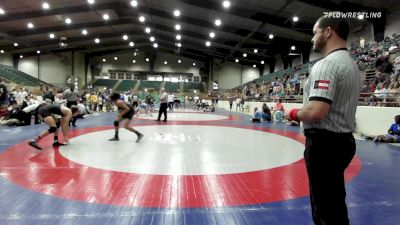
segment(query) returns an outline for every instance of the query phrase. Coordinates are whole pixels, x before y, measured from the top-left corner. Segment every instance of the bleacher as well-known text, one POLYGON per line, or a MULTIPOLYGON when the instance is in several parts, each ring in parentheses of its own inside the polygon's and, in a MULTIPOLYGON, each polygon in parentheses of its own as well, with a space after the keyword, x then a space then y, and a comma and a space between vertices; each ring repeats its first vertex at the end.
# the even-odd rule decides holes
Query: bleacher
POLYGON ((179 92, 180 87, 180 83, 178 82, 165 82, 165 89, 166 91, 171 93, 174 92, 179 92))
POLYGON ((0 77, 15 83, 27 86, 40 86, 46 83, 38 79, 20 71, 16 70, 14 67, 5 65, 0 65, 0 77))
POLYGON ((140 90, 147 89, 152 89, 158 91, 160 89, 161 85, 162 82, 160 81, 153 81, 141 80, 140 83, 139 88, 140 90))
POLYGON ((205 91, 204 88, 203 84, 198 82, 185 82, 184 85, 184 92, 188 92, 190 90, 200 90, 200 92, 204 92, 205 91))
POLYGON ((118 81, 118 80, 102 79, 98 79, 91 85, 94 87, 107 87, 108 89, 112 89, 116 84, 118 81))
POLYGON ((133 90, 137 83, 137 81, 131 80, 122 80, 122 81, 118 86, 117 88, 116 86, 116 91, 122 92, 130 90, 133 90))

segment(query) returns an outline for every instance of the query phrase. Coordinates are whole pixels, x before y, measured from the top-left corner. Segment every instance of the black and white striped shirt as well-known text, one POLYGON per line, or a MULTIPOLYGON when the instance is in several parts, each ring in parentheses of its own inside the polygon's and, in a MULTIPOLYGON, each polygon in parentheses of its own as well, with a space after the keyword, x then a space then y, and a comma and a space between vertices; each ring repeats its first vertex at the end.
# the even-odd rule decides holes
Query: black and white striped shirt
POLYGON ((331 105, 328 114, 320 121, 312 123, 304 123, 304 129, 315 128, 329 130, 329 131, 341 133, 346 133, 353 132, 355 127, 355 115, 361 89, 362 85, 360 73, 356 64, 351 58, 348 52, 344 49, 339 49, 332 52, 318 62, 312 67, 309 79, 304 89, 304 97, 303 101, 305 106, 310 101, 314 100, 327 102, 331 105))

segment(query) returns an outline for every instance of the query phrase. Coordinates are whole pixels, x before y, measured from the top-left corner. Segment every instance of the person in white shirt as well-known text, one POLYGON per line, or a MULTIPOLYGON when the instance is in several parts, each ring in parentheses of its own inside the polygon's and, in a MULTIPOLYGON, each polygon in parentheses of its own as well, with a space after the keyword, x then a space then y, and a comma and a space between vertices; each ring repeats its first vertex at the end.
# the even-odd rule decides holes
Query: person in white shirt
POLYGON ((172 94, 171 94, 169 95, 168 96, 168 107, 170 110, 171 112, 173 109, 174 97, 176 97, 172 94))
POLYGON ((160 91, 160 105, 158 119, 155 121, 160 121, 161 115, 164 114, 164 120, 166 123, 167 119, 167 113, 168 101, 168 97, 169 97, 167 93, 166 93, 164 88, 163 87, 160 91))
POLYGON ((18 105, 22 105, 23 102, 28 94, 23 88, 20 88, 20 90, 21 91, 17 92, 16 100, 18 105))

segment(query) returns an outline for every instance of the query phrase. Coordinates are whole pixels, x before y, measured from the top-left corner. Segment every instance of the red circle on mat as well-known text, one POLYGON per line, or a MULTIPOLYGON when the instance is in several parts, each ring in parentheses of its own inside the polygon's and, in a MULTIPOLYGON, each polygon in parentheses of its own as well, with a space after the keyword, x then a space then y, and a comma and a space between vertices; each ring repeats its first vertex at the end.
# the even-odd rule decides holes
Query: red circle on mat
MULTIPOLYGON (((21 186, 33 191, 65 199, 102 204, 141 207, 182 208, 235 206, 266 203, 281 201, 303 197, 308 195, 308 180, 303 159, 287 165, 271 169, 241 173, 217 175, 154 175, 117 172, 94 168, 75 163, 63 157, 56 148, 51 147, 52 137, 48 136, 40 144, 44 147, 44 151, 37 151, 28 146, 26 142, 15 145, 0 154, 0 175, 21 186)), ((262 131, 284 136, 295 140, 304 143, 304 136, 294 132, 273 130, 268 128, 256 128, 251 126, 229 125, 212 125, 217 126, 231 127, 262 131)), ((348 182, 361 171, 361 160, 356 156, 346 171, 345 177, 348 182)), ((88 133, 114 128, 110 126, 75 130, 70 133, 71 138, 88 133)), ((199 123, 194 122, 176 123, 173 124, 191 125, 199 123)))

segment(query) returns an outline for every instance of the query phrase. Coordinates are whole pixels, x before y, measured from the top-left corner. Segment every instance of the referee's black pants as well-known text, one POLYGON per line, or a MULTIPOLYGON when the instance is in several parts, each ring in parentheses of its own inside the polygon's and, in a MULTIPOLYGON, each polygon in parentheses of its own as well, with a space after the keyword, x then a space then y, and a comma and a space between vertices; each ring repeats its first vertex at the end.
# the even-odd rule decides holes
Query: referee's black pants
POLYGON ((160 105, 158 119, 156 120, 160 120, 162 114, 164 114, 164 121, 167 121, 167 113, 168 103, 161 103, 160 105))
POLYGON ((345 202, 346 193, 345 189, 344 172, 348 166, 355 154, 356 147, 354 138, 351 133, 336 133, 325 130, 317 129, 307 129, 304 131, 306 138, 306 142, 304 155, 309 181, 310 197, 313 221, 315 225, 349 225, 347 206, 345 202))

